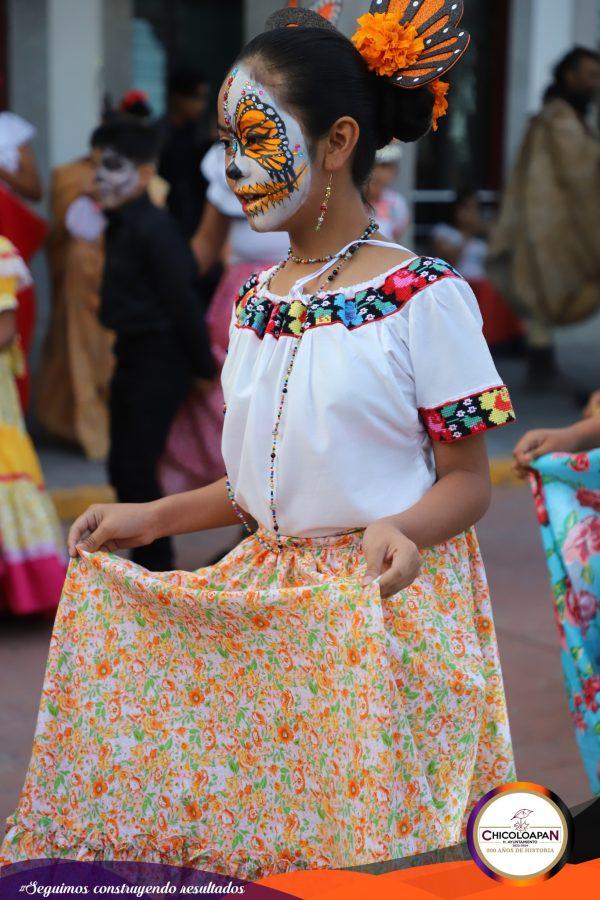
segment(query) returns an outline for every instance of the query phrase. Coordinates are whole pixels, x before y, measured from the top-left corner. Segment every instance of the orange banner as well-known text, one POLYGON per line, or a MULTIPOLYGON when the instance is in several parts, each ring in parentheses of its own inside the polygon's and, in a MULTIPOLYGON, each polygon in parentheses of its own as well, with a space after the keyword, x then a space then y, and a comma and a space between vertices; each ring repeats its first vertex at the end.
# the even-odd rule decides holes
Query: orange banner
POLYGON ((524 887, 499 884, 482 873, 473 861, 444 863, 407 869, 378 876, 352 872, 319 870, 292 872, 263 879, 256 883, 295 895, 303 900, 384 900, 425 900, 433 898, 448 900, 475 897, 479 900, 485 900, 489 897, 498 898, 501 892, 506 898, 517 897, 521 900, 534 900, 538 898, 562 900, 569 897, 573 900, 590 900, 600 895, 600 859, 577 865, 567 865, 553 878, 540 884, 524 887))

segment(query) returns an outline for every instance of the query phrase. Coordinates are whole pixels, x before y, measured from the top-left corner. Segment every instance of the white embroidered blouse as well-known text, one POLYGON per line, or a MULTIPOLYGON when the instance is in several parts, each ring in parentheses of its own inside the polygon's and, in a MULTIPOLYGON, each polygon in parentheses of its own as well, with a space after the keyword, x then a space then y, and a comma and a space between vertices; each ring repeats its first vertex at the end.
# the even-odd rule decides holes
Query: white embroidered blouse
POLYGON ((282 415, 275 470, 275 502, 280 535, 321 536, 364 527, 380 517, 396 514, 415 504, 437 480, 431 441, 453 441, 510 422, 515 418, 507 388, 502 383, 482 333, 482 320, 474 294, 458 272, 440 259, 416 257, 365 283, 295 300, 270 293, 265 286, 274 269, 253 276, 241 289, 232 313, 229 350, 221 376, 226 404, 222 446, 223 455, 236 502, 266 528, 272 528, 269 479, 272 438, 285 373, 293 346, 308 319, 292 371, 282 415))

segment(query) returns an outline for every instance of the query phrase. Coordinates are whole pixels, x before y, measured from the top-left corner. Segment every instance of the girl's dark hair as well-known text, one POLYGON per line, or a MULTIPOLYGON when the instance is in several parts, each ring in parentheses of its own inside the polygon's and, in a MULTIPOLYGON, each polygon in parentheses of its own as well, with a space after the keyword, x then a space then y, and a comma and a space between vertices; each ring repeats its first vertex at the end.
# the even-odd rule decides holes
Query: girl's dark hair
POLYGON ((238 58, 238 62, 257 57, 267 72, 281 75, 281 100, 296 110, 308 136, 316 140, 325 135, 336 120, 348 115, 358 122, 360 133, 352 162, 352 172, 355 185, 362 187, 374 164, 375 152, 395 138, 405 142, 418 141, 431 127, 434 96, 427 87, 412 90, 396 88, 385 78, 372 73, 352 42, 338 31, 325 23, 320 25, 318 15, 315 21, 295 27, 277 27, 277 21, 269 20, 266 31, 249 42, 238 58))

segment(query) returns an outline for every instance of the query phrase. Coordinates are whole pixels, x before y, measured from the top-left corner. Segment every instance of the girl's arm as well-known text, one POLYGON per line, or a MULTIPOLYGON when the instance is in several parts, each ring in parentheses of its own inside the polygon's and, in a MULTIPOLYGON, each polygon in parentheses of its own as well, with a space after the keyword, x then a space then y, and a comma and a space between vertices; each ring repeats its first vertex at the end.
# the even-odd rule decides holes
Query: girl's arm
POLYGON ((438 480, 417 504, 405 511, 391 518, 392 523, 421 550, 441 543, 461 533, 480 520, 489 508, 491 497, 491 485, 489 463, 484 435, 474 435, 451 443, 434 442, 433 446, 438 480))
MULTIPOLYGON (((237 524, 238 518, 227 494, 226 479, 222 479, 197 490, 177 494, 148 503, 128 504, 101 504, 93 505, 75 521, 70 530, 68 540, 69 556, 76 557, 79 549, 89 552, 101 550, 112 552, 116 550, 147 545, 159 537, 199 531, 237 524)), ((246 513, 247 518, 252 525, 253 519, 246 513)))
MULTIPOLYGON (((157 537, 177 535, 216 528, 239 523, 239 519, 227 493, 225 477, 207 486, 193 491, 168 496, 154 502, 157 519, 159 523, 157 537)), ((247 520, 251 526, 256 526, 256 522, 247 512, 243 511, 247 520)))
POLYGON ((201 274, 205 274, 219 261, 224 246, 228 237, 231 224, 231 219, 220 211, 208 200, 205 204, 203 215, 197 230, 191 240, 191 246, 200 270, 201 274))
POLYGON ((4 181, 14 192, 24 198, 34 201, 39 201, 42 197, 42 187, 34 154, 31 148, 27 145, 24 145, 19 148, 19 168, 16 173, 12 173, 4 169, 0 168, 0 179, 4 181))
POLYGON ((367 565, 364 585, 379 577, 382 597, 390 596, 412 583, 419 570, 419 550, 439 544, 463 532, 480 519, 488 509, 491 496, 491 486, 487 453, 484 435, 474 435, 452 443, 433 443, 438 480, 436 484, 413 506, 401 513, 377 520, 366 529, 363 543, 367 565))

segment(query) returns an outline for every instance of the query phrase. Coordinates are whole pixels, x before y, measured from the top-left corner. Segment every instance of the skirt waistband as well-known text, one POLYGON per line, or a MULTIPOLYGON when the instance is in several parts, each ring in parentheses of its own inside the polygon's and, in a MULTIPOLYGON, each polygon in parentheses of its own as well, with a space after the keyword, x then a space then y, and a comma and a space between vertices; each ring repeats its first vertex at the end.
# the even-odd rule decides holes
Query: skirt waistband
POLYGON ((359 544, 366 529, 360 528, 324 536, 306 537, 302 536, 278 535, 273 531, 263 526, 259 526, 254 535, 262 542, 271 546, 276 550, 279 546, 302 549, 309 549, 319 547, 345 547, 359 544))

